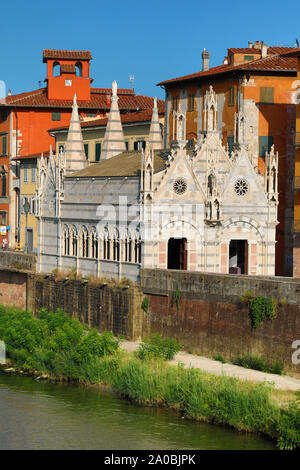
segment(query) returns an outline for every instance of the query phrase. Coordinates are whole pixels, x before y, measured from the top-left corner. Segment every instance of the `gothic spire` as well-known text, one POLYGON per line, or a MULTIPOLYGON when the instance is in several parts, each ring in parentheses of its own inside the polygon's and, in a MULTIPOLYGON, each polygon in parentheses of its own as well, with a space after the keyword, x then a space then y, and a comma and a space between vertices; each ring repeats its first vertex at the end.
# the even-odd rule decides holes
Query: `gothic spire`
POLYGON ((66 171, 69 173, 74 171, 78 171, 85 168, 87 165, 87 161, 84 150, 83 142, 77 103, 76 94, 74 94, 71 119, 70 122, 65 151, 66 155, 66 171))
POLYGON ((157 99, 155 96, 154 101, 154 103, 151 123, 149 135, 149 142, 150 148, 154 149, 152 150, 158 149, 162 149, 163 146, 162 141, 161 129, 160 127, 158 111, 157 103, 157 99))
POLYGON ((111 106, 108 120, 105 133, 102 152, 101 153, 101 160, 109 159, 110 158, 121 153, 126 150, 123 132, 118 104, 117 87, 117 83, 115 80, 112 84, 112 93, 111 106))

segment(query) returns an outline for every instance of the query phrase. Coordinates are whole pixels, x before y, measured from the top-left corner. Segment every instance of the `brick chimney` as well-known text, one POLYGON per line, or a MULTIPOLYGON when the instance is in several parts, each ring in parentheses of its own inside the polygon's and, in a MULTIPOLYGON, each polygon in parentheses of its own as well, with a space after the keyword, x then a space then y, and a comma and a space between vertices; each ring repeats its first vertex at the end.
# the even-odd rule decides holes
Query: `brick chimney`
POLYGON ((209 70, 209 61, 210 55, 208 51, 207 52, 205 48, 204 49, 202 53, 202 71, 206 71, 209 70))
POLYGON ((248 41, 248 48, 253 48, 253 44, 252 41, 248 41))

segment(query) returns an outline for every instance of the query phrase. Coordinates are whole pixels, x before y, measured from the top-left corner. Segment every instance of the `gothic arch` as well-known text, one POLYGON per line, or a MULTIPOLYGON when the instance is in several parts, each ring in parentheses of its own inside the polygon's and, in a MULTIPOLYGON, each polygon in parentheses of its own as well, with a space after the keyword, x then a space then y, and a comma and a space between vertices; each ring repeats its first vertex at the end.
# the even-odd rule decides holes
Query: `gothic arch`
POLYGON ((53 63, 52 74, 53 77, 60 76, 61 72, 61 67, 59 62, 57 61, 53 63))
POLYGON ((259 237, 260 242, 264 242, 265 241, 265 237, 264 232, 260 224, 253 219, 248 217, 243 217, 239 216, 241 217, 227 219, 219 229, 216 235, 216 244, 220 243, 220 239, 222 234, 231 226, 249 226, 251 231, 256 233, 259 237))

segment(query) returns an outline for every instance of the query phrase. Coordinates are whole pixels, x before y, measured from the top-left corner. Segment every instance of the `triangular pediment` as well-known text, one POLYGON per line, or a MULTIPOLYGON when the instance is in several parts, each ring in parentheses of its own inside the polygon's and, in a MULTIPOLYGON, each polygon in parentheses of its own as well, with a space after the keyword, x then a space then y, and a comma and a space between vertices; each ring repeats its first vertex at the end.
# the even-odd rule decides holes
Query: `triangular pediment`
POLYGON ((155 175, 156 184, 154 194, 154 200, 167 200, 181 203, 179 202, 186 200, 193 200, 199 202, 203 202, 205 198, 205 195, 197 179, 193 169, 193 161, 187 154, 185 150, 179 149, 173 155, 170 160, 169 167, 165 170, 155 175))
POLYGON ((247 152, 243 148, 240 152, 227 178, 224 186, 224 190, 222 194, 222 200, 223 204, 231 203, 241 205, 255 204, 256 205, 267 204, 267 198, 264 189, 264 182, 263 177, 257 174, 252 165, 249 159, 247 152))

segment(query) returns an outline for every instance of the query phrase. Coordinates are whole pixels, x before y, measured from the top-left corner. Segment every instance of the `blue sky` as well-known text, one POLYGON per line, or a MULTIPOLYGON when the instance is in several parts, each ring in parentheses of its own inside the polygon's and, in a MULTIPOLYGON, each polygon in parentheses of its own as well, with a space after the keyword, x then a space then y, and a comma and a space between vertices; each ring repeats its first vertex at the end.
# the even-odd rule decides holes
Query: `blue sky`
POLYGON ((39 80, 43 81, 46 75, 46 65, 42 63, 42 48, 57 49, 91 50, 93 58, 91 65, 91 75, 94 79, 93 87, 109 87, 115 78, 119 87, 126 88, 130 87, 129 75, 135 75, 134 87, 137 93, 164 98, 164 91, 155 85, 160 81, 195 72, 201 71, 201 54, 204 47, 211 53, 211 67, 221 64, 229 47, 247 47, 248 41, 263 40, 269 45, 294 46, 297 37, 300 43, 299 19, 300 15, 300 2, 288 0, 284 2, 262 1, 243 2, 234 0, 229 3, 217 0, 213 3, 196 1, 158 0, 97 1, 55 0, 48 2, 33 0, 15 0, 1 5, 1 53, 0 78, 14 94, 37 89, 39 80))

